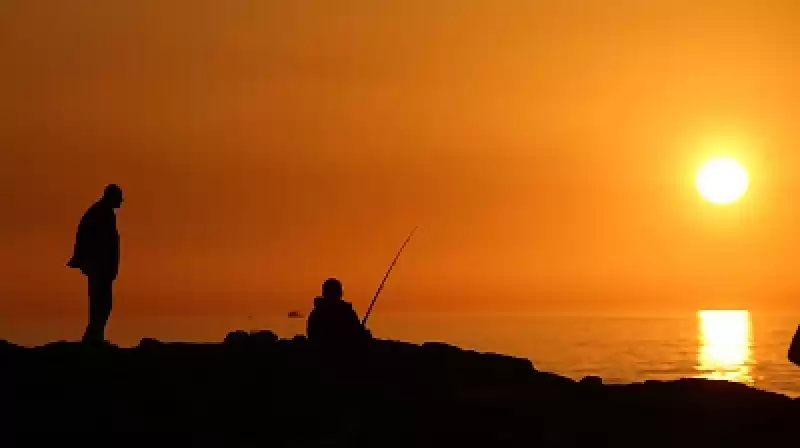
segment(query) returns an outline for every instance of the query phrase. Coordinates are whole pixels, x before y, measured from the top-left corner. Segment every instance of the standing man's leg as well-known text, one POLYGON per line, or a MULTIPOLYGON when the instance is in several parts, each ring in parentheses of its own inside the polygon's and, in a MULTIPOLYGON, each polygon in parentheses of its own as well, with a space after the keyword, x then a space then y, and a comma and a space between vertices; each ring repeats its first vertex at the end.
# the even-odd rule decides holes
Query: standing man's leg
POLYGON ((101 342, 105 341, 104 331, 112 310, 113 300, 113 281, 112 277, 107 279, 103 279, 100 286, 100 300, 98 313, 100 340, 101 342))
POLYGON ((111 312, 112 304, 112 290, 113 280, 98 276, 88 276, 89 302, 89 321, 84 336, 84 340, 88 342, 98 342, 102 343, 105 339, 104 332, 106 324, 111 312))
POLYGON ((92 342, 96 341, 98 322, 97 324, 98 306, 98 299, 97 288, 98 281, 96 276, 87 275, 88 291, 88 323, 83 338, 83 342, 92 342))

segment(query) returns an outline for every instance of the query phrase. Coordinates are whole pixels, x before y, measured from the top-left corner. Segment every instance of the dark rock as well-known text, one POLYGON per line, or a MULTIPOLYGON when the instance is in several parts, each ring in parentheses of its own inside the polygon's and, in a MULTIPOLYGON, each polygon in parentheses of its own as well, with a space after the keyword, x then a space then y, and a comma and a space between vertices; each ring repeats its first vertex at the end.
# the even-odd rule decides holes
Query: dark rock
POLYGON ((249 333, 249 338, 255 346, 265 347, 273 344, 278 341, 279 337, 273 332, 269 330, 260 330, 249 333))
POLYGON ((798 366, 800 366, 800 326, 799 324, 790 344, 790 346, 787 355, 789 361, 798 366))
POLYGON ((142 338, 139 343, 137 347, 137 348, 144 349, 148 349, 157 348, 163 346, 163 343, 155 339, 149 338, 142 338))
POLYGON ((136 348, 90 349, 79 343, 61 342, 28 349, 0 341, 0 390, 3 415, 13 416, 10 440, 29 440, 35 445, 101 441, 135 445, 174 445, 174 440, 190 446, 311 446, 326 439, 342 446, 582 446, 655 447, 768 446, 794 440, 800 401, 735 383, 694 379, 604 386, 601 377, 586 377, 579 382, 535 369, 530 361, 503 355, 475 352, 440 343, 415 344, 377 339, 354 358, 315 352, 303 338, 279 339, 270 331, 248 333, 239 331, 228 334, 222 344, 163 343, 144 338, 136 348))
POLYGON ((14 344, 4 340, 0 340, 0 356, 9 356, 22 349, 23 348, 14 344))
POLYGON ((307 339, 305 335, 295 335, 291 340, 297 343, 303 343, 307 341, 307 339))
POLYGON ((590 387, 596 387, 603 386, 603 379, 597 376, 586 376, 580 380, 580 384, 590 387))
POLYGON ((223 341, 223 344, 230 347, 241 347, 246 345, 249 335, 248 333, 242 330, 237 330, 227 334, 223 341))

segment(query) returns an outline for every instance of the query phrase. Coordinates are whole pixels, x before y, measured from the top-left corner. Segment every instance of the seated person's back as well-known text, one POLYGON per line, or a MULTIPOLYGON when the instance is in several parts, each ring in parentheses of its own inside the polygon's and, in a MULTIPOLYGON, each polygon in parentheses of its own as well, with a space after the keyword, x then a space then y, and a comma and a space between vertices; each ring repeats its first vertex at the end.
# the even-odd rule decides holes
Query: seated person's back
POLYGON ((307 323, 307 338, 312 343, 348 345, 357 343, 363 340, 368 336, 368 332, 364 329, 352 305, 342 299, 343 291, 341 283, 335 279, 327 279, 323 285, 321 296, 314 298, 314 308, 309 315, 307 323))

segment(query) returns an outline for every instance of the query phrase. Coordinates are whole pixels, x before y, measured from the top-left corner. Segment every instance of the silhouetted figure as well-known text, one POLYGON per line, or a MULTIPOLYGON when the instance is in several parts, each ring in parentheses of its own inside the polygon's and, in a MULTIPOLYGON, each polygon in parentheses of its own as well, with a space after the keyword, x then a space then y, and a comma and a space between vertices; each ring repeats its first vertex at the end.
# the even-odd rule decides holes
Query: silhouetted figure
POLYGON ((322 295, 315 298, 314 307, 309 315, 307 323, 307 337, 310 342, 317 344, 345 346, 355 345, 371 338, 369 331, 364 328, 351 304, 343 300, 343 285, 337 280, 332 278, 325 281, 322 286, 322 295))
POLYGON ((106 324, 112 309, 112 295, 113 283, 118 274, 120 259, 120 240, 116 224, 115 209, 119 208, 123 201, 123 194, 119 186, 112 184, 106 187, 102 198, 93 204, 83 216, 78 226, 73 254, 66 266, 78 269, 88 278, 89 315, 88 324, 82 340, 88 343, 105 343, 104 333, 106 324))
POLYGON ((800 325, 798 325, 797 329, 792 339, 788 353, 788 357, 789 361, 798 366, 800 366, 800 325))

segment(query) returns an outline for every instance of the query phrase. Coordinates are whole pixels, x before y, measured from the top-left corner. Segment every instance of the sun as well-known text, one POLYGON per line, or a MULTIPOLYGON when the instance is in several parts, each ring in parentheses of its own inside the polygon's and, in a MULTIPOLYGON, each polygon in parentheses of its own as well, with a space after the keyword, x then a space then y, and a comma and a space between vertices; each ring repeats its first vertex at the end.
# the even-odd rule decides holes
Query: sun
POLYGON ((697 189, 704 198, 713 203, 718 204, 729 204, 739 199, 746 193, 749 183, 748 174, 744 167, 733 158, 725 157, 708 160, 702 167, 698 173, 696 181, 697 189))

